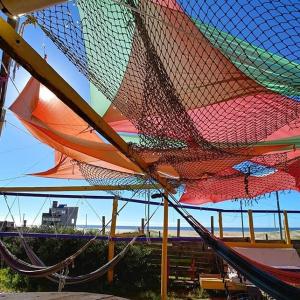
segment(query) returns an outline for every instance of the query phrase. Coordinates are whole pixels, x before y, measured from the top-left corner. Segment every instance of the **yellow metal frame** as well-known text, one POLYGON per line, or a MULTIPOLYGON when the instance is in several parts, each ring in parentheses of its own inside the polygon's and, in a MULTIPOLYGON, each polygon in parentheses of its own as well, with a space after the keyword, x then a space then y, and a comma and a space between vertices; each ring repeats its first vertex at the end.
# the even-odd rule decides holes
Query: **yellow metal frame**
POLYGON ((157 172, 153 173, 149 171, 149 165, 140 157, 131 151, 128 145, 83 99, 54 69, 17 33, 0 17, 0 46, 5 51, 32 75, 51 91, 64 103, 84 120, 93 128, 143 171, 158 182, 164 189, 171 193, 175 193, 174 187, 170 185, 165 178, 161 177, 157 172))
POLYGON ((0 192, 51 192, 76 191, 105 191, 126 190, 146 190, 156 188, 160 188, 160 186, 158 185, 121 185, 117 186, 107 185, 97 185, 95 186, 54 186, 32 187, 0 187, 0 192))

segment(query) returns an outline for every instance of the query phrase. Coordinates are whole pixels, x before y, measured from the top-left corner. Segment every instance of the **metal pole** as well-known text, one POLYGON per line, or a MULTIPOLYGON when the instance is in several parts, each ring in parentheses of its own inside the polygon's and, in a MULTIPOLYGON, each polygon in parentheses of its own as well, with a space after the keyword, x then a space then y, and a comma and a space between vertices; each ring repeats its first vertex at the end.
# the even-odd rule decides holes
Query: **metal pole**
MULTIPOLYGON (((5 119, 5 109, 3 108, 5 103, 6 94, 9 76, 9 72, 10 68, 11 60, 10 56, 4 51, 3 50, 2 56, 0 70, 0 136, 1 136, 3 124, 5 119)), ((7 22, 15 31, 17 27, 17 20, 10 17, 8 17, 7 22)))
POLYGON ((280 209, 279 196, 278 191, 276 191, 277 208, 278 212, 279 229, 280 235, 280 239, 283 240, 282 224, 280 209))
POLYGON ((245 238, 244 227, 243 212, 242 213, 243 209, 242 204, 242 199, 240 202, 241 216, 241 220, 242 230, 242 234, 243 238, 245 238))
POLYGON ((214 218, 215 217, 211 216, 211 234, 214 235, 214 218))

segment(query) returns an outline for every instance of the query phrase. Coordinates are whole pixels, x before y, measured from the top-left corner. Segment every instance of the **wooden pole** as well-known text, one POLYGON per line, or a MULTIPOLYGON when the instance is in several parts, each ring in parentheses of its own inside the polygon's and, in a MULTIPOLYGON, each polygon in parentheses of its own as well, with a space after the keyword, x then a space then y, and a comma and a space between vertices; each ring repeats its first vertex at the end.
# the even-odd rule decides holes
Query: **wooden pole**
POLYGON ((106 226, 105 216, 102 216, 102 234, 104 237, 105 233, 105 224, 106 226))
POLYGON ((167 295, 168 275, 168 253, 167 255, 168 245, 168 206, 167 193, 165 193, 164 204, 164 209, 163 230, 163 234, 162 249, 161 270, 161 299, 163 300, 167 300, 167 295))
POLYGON ((291 244, 291 240, 289 228, 288 219, 287 211, 285 209, 284 212, 284 224, 285 230, 286 244, 290 245, 291 244))
POLYGON ((222 217, 222 213, 223 212, 219 211, 219 238, 223 239, 221 238, 223 238, 223 226, 222 217))
POLYGON ((180 237, 180 219, 177 219, 177 237, 180 237))
POLYGON ((144 226, 145 222, 145 220, 143 217, 141 220, 141 234, 145 235, 144 234, 145 230, 145 224, 144 226))
POLYGON ((277 203, 278 215, 279 229, 280 235, 280 239, 283 240, 282 224, 280 209, 279 196, 278 191, 276 191, 276 197, 277 203))
MULTIPOLYGON (((115 197, 113 201, 112 216, 111 227, 110 234, 110 238, 115 237, 116 225, 117 218, 118 204, 118 199, 116 198, 115 197)), ((115 242, 111 240, 109 241, 108 250, 108 261, 112 260, 114 258, 114 254, 115 242)), ((112 269, 110 269, 107 274, 108 283, 111 284, 113 283, 113 278, 114 270, 112 269)))
POLYGON ((253 218, 253 214, 252 210, 248 210, 249 226, 250 239, 251 243, 255 243, 255 235, 254 231, 253 218))
POLYGON ((242 213, 243 208, 242 205, 242 201, 240 201, 240 205, 241 215, 241 219, 242 231, 242 235, 244 239, 245 237, 244 226, 243 211, 242 213))
POLYGON ((211 216, 211 234, 214 235, 214 218, 215 217, 211 216))

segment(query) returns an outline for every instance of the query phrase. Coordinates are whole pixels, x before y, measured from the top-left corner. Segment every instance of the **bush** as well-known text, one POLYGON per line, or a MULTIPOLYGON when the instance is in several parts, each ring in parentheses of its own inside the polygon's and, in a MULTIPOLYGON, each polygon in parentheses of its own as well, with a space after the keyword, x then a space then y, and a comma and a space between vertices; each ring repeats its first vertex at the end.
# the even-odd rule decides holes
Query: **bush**
POLYGON ((2 268, 4 269, 0 269, 0 291, 25 291, 28 284, 28 278, 13 272, 13 271, 8 268, 2 268))
MULTIPOLYGON (((153 269, 149 262, 149 258, 152 250, 141 244, 135 244, 128 252, 124 258, 115 268, 114 277, 114 283, 112 286, 108 285, 107 279, 106 275, 92 282, 78 285, 66 286, 64 291, 79 291, 105 293, 111 293, 122 296, 135 295, 151 289, 159 291, 160 282, 159 279, 160 271, 153 269)), ((64 259, 73 253, 85 244, 88 240, 70 239, 27 239, 28 243, 34 251, 47 266, 52 265, 64 259)), ((15 273, 8 268, 1 269, 1 290, 28 291, 57 291, 57 285, 46 279, 40 278, 29 278, 15 273)), ((107 262, 108 245, 106 241, 97 241, 88 247, 76 260, 74 268, 70 268, 70 276, 85 274, 90 272, 98 268, 107 262)), ((4 242, 11 251, 18 257, 29 262, 25 252, 20 244, 19 238, 5 238, 4 242)), ((115 253, 119 252, 125 247, 126 243, 116 243, 115 253)), ((37 228, 32 231, 45 231, 45 229, 37 228)), ((68 230, 68 233, 77 233, 73 230, 68 230)))

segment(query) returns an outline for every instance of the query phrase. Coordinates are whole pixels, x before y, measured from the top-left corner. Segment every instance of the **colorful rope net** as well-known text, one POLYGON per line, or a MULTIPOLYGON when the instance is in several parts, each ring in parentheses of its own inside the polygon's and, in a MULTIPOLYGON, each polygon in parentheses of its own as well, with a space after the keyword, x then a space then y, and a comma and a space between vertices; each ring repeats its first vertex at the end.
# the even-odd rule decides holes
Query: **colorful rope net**
POLYGON ((300 17, 300 4, 293 0, 253 1, 247 2, 240 0, 234 2, 221 0, 208 1, 194 0, 80 0, 57 5, 34 13, 33 16, 41 28, 87 78, 91 83, 92 105, 101 114, 105 106, 111 114, 107 120, 114 129, 131 137, 138 136, 131 145, 132 150, 141 155, 153 170, 175 179, 186 188, 181 200, 185 202, 200 203, 211 201, 215 202, 235 198, 251 198, 274 190, 299 189, 299 153, 298 146, 300 107, 300 49, 299 45, 300 17), (118 113, 117 117, 113 114, 114 108, 118 113))

